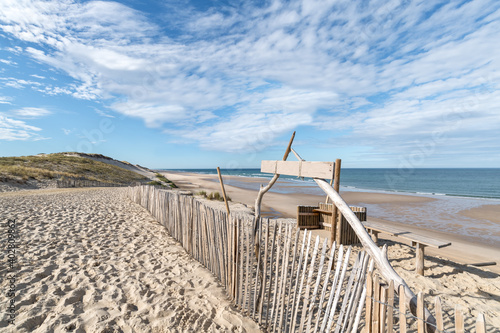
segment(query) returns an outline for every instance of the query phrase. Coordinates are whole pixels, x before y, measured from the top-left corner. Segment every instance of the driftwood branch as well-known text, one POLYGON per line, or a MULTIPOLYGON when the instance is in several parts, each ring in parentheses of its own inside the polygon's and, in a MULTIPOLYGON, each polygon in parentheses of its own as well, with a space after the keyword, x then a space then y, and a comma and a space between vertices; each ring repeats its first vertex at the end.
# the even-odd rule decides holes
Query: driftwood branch
MULTIPOLYGON (((397 291, 400 285, 404 286, 404 290, 407 301, 407 305, 412 314, 416 315, 417 303, 417 297, 411 290, 406 283, 397 273, 388 261, 386 249, 384 252, 374 243, 362 224, 343 199, 324 179, 313 179, 318 185, 329 197, 354 230, 356 233, 366 251, 373 259, 384 278, 389 281, 393 280, 397 291)), ((425 309, 424 320, 428 323, 427 327, 429 332, 434 332, 436 320, 429 311, 425 309)))
MULTIPOLYGON (((387 255, 387 249, 386 245, 382 250, 375 244, 358 218, 336 190, 323 179, 313 178, 318 185, 327 195, 332 201, 337 209, 346 219, 356 233, 362 244, 365 250, 375 262, 383 277, 388 281, 393 281, 396 290, 400 291, 400 286, 403 286, 405 295, 407 300, 407 305, 413 315, 417 315, 417 296, 413 293, 404 280, 397 273, 389 262, 387 255)), ((428 332, 435 333, 435 328, 436 320, 426 307, 424 310, 424 317, 427 324, 428 332)), ((301 161, 305 161, 293 150, 294 155, 301 161)), ((341 162, 338 159, 336 163, 341 162)), ((332 228, 335 226, 332 223, 332 228)))
MULTIPOLYGON (((255 242, 256 256, 258 252, 258 243, 257 239, 258 235, 258 231, 260 227, 261 209, 261 205, 264 194, 275 184, 278 179, 280 175, 276 173, 266 187, 261 186, 255 202, 254 226, 254 240, 255 242)), ((284 155, 283 160, 284 162, 288 158, 295 135, 295 131, 294 131, 288 145, 284 155)))
MULTIPOLYGON (((261 218, 261 205, 264 194, 275 184, 278 179, 280 175, 276 173, 266 187, 261 186, 255 202, 254 225, 253 231, 254 249, 255 255, 258 263, 260 249, 259 233, 261 218)), ((292 135, 282 160, 285 161, 290 153, 292 144, 295 136, 295 130, 292 135)), ((256 303, 260 305, 262 301, 261 296, 262 290, 260 290, 258 294, 257 302, 256 303)), ((263 288, 262 281, 262 274, 258 277, 261 281, 261 289, 263 288)), ((259 268, 259 272, 263 272, 260 266, 259 268)), ((259 263, 262 265, 262 262, 259 263)))

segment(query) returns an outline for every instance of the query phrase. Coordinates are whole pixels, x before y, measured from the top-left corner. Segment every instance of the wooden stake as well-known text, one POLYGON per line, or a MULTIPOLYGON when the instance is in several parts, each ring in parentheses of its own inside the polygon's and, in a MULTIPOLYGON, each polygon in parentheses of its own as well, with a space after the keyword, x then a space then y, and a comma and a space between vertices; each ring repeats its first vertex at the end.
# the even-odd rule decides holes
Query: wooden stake
MULTIPOLYGON (((333 242, 337 240, 337 244, 341 245, 340 244, 339 240, 336 239, 341 237, 339 237, 340 231, 340 226, 337 226, 337 215, 338 211, 337 207, 334 202, 333 208, 332 219, 331 223, 330 246, 332 246, 333 242), (337 229, 339 230, 337 233, 337 229)), ((333 188, 338 194, 339 192, 340 173, 341 167, 341 159, 336 159, 335 163, 334 180, 334 184, 333 188)), ((341 222, 340 220, 339 225, 341 222)))
POLYGON ((228 219, 230 219, 230 211, 226 194, 225 189, 223 182, 222 176, 221 175, 220 168, 218 167, 217 166, 217 170, 220 183, 223 196, 226 208, 227 213, 228 215, 228 219))

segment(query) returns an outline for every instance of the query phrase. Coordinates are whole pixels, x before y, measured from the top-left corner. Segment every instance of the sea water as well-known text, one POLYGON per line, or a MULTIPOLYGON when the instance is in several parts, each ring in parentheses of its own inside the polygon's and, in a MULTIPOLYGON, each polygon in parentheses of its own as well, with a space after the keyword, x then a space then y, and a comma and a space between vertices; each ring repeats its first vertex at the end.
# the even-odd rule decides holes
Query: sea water
MULTIPOLYGON (((461 211, 486 205, 500 205, 500 168, 472 168, 408 169, 342 168, 340 177, 341 191, 354 191, 382 193, 396 193, 402 195, 415 195, 433 198, 434 200, 416 205, 398 205, 396 210, 394 204, 362 204, 367 207, 369 216, 418 226, 475 238, 479 241, 498 246, 500 242, 500 223, 483 219, 473 219, 457 213, 461 211)), ((298 193, 320 195, 325 195, 312 179, 308 178, 302 179, 292 176, 280 175, 280 181, 270 191, 281 193, 298 193)), ((262 178, 263 185, 274 175, 261 173, 259 169, 221 169, 222 176, 227 175, 245 177, 262 178)), ((225 179, 225 184, 253 190, 259 190, 260 182, 246 182, 237 178, 225 179)), ((185 169, 180 171, 207 174, 217 174, 216 169, 185 169)))

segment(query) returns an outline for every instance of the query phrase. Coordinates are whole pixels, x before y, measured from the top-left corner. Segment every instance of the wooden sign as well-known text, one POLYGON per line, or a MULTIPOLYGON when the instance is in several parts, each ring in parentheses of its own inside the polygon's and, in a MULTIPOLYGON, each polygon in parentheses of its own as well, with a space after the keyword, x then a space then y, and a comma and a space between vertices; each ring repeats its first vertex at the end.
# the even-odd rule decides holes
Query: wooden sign
POLYGON ((306 177, 327 179, 331 179, 333 176, 335 162, 317 162, 295 161, 265 161, 265 160, 261 162, 261 172, 265 173, 269 173, 287 175, 295 176, 300 177, 306 177))

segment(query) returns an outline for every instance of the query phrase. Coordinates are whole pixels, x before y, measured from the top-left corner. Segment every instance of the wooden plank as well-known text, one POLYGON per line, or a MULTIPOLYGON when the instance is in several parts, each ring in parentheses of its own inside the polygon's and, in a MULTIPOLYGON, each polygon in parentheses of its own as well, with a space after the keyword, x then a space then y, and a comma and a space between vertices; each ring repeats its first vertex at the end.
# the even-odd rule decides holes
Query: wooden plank
POLYGON ((372 330, 374 333, 378 333, 379 332, 380 300, 380 288, 379 277, 377 274, 374 279, 374 283, 373 304, 374 302, 373 309, 372 326, 372 330))
POLYGON ((269 161, 263 160, 261 163, 261 172, 266 173, 280 174, 301 177, 321 178, 322 179, 327 178, 331 178, 334 172, 335 167, 333 162, 317 162, 295 161, 269 161))
MULTIPOLYGON (((294 330, 296 324, 294 320, 295 316, 295 306, 297 297, 300 273, 301 271, 304 257, 304 253, 306 241, 308 233, 307 229, 304 233, 298 265, 296 270, 295 283, 293 290, 292 304, 291 313, 290 330, 294 330)), ((309 241, 310 239, 311 231, 310 233, 309 231, 309 241)))
MULTIPOLYGON (((335 333, 339 333, 342 325, 345 323, 344 318, 347 312, 347 308, 354 292, 353 287, 354 282, 357 274, 359 272, 358 269, 362 264, 364 257, 362 259, 363 253, 359 251, 355 261, 355 262, 351 270, 349 279, 347 284, 344 289, 345 290, 342 304, 337 321, 335 328, 335 333)), ((330 331, 329 327, 327 330, 330 331)))
POLYGON ((333 213, 332 211, 323 209, 313 209, 313 214, 316 213, 316 214, 319 213, 330 215, 334 214, 333 213))
POLYGON ((291 291, 295 284, 296 286, 296 279, 294 282, 295 263, 296 261, 299 244, 298 239, 299 241, 299 237, 300 231, 298 228, 295 233, 294 252, 293 258, 292 261, 292 266, 290 272, 290 280, 288 286, 290 288, 287 293, 287 299, 285 305, 285 320, 284 327, 283 331, 286 332, 288 331, 288 326, 290 309, 294 309, 292 308, 294 307, 290 308, 291 304, 291 297, 292 293, 291 291))
POLYGON ((424 308, 423 293, 419 292, 417 296, 417 325, 418 333, 425 333, 425 329, 424 312, 424 308))
POLYGON ((352 297, 345 317, 343 326, 341 332, 351 332, 354 324, 356 320, 356 310, 359 309, 359 304, 364 302, 364 297, 360 299, 362 292, 365 288, 364 287, 365 278, 369 260, 369 257, 363 250, 362 255, 362 262, 360 266, 357 270, 356 281, 354 285, 353 290, 352 297))
POLYGON ((464 317, 463 313, 462 308, 458 303, 455 307, 455 333, 464 333, 464 317))
POLYGON ((398 290, 399 302, 399 332, 402 333, 406 333, 407 324, 406 313, 406 296, 404 290, 405 290, 403 285, 400 285, 398 290))
POLYGON ((480 313, 479 313, 476 320, 476 333, 486 333, 486 329, 485 320, 484 314, 480 313))
POLYGON ((300 328, 300 332, 304 332, 304 326, 306 321, 309 302, 309 298, 312 281, 313 275, 315 269, 316 261, 316 257, 318 253, 319 244, 320 240, 319 234, 316 238, 315 244, 311 260, 309 272, 306 284, 306 290, 303 299, 304 299, 301 317, 300 328))
POLYGON ((276 311, 276 306, 278 287, 280 281, 279 276, 279 270, 281 266, 280 262, 281 252, 281 243, 283 239, 282 228, 282 223, 279 224, 279 229, 278 234, 279 238, 277 243, 275 271, 275 279, 273 295, 273 302, 272 302, 270 318, 273 323, 274 328, 276 311))
POLYGON ((394 308, 394 281, 391 280, 389 284, 388 297, 388 302, 387 300, 388 305, 387 310, 387 332, 389 333, 393 333, 393 328, 394 308))
POLYGON ((386 307, 388 296, 388 292, 387 287, 383 287, 381 288, 380 299, 380 303, 381 301, 380 308, 379 333, 385 333, 386 331, 386 317, 387 305, 386 307))
POLYGON ((443 316, 441 300, 440 300, 439 296, 436 296, 435 301, 435 313, 436 323, 436 327, 438 331, 442 332, 444 331, 444 327, 443 316))
POLYGON ((365 321, 366 333, 372 333, 371 326, 373 310, 373 299, 372 301, 373 293, 373 272, 371 272, 367 275, 366 282, 366 302, 365 317, 365 321))
POLYGON ((271 247, 271 257, 269 267, 270 267, 269 286, 267 296, 266 311, 265 322, 265 326, 268 326, 268 322, 270 303, 271 294, 273 279, 273 272, 272 268, 274 264, 275 243, 276 237, 277 232, 276 231, 277 226, 275 222, 274 224, 273 233, 273 239, 271 247))
POLYGON ((263 278, 261 290, 262 291, 261 296, 261 300, 259 306, 259 324, 262 324, 262 316, 264 300, 266 288, 266 282, 268 266, 268 254, 269 230, 270 226, 269 223, 269 219, 267 219, 266 227, 265 242, 265 246, 263 262, 263 278))
MULTIPOLYGON (((282 283, 283 283, 282 287, 281 308, 279 319, 278 331, 283 332, 284 325, 283 322, 284 320, 286 323, 285 312, 286 305, 285 301, 286 295, 290 293, 286 291, 287 285, 289 288, 288 279, 288 275, 289 269, 288 269, 290 257, 290 254, 292 250, 292 237, 293 227, 291 224, 289 227, 288 244, 286 252, 286 256, 284 268, 284 275, 282 283)), ((290 273, 293 274, 293 269, 290 273)))
MULTIPOLYGON (((350 325, 348 329, 348 332, 358 332, 359 323, 360 323, 363 310, 365 306, 366 297, 367 293, 367 288, 368 284, 365 284, 365 285, 362 292, 360 296, 360 301, 358 305, 354 322, 352 326, 350 325)), ((368 259, 369 257, 369 262, 367 274, 363 274, 363 276, 366 280, 368 274, 369 276, 373 271, 374 265, 374 261, 367 255, 368 259)), ((364 280, 363 283, 365 283, 364 280)), ((366 325, 364 326, 367 327, 366 325)))
POLYGON ((336 245, 335 242, 331 248, 331 250, 329 256, 329 260, 326 273, 324 279, 323 284, 323 288, 321 294, 316 317, 316 323, 314 329, 314 333, 316 333, 319 327, 319 324, 321 316, 321 312, 323 304, 325 299, 331 272, 335 258, 336 245))
POLYGON ((410 232, 405 230, 394 227, 379 223, 376 222, 366 221, 361 223, 363 224, 363 225, 366 229, 373 230, 384 233, 394 236, 397 236, 410 233, 410 232))
POLYGON ((296 302, 295 300, 296 307, 295 307, 292 321, 291 332, 294 333, 296 328, 296 325, 297 317, 300 305, 300 301, 303 287, 305 278, 307 271, 308 258, 310 246, 312 232, 309 232, 308 240, 307 243, 307 247, 304 258, 303 270, 302 271, 302 276, 299 287, 298 292, 296 296, 296 302))
MULTIPOLYGON (((337 282, 337 288, 334 293, 329 296, 334 295, 333 303, 329 306, 326 314, 325 315, 325 319, 328 318, 327 327, 326 331, 330 332, 333 322, 334 317, 337 307, 338 302, 340 298, 346 272, 349 263, 349 259, 352 249, 350 245, 344 257, 343 267, 341 274, 337 282)), ((332 291, 334 290, 332 284, 332 291)), ((322 326, 322 332, 324 329, 322 326)), ((324 324, 326 323, 324 320, 324 324)))
POLYGON ((311 297, 308 317, 307 324, 307 332, 311 332, 311 327, 314 308, 316 307, 316 302, 317 294, 319 289, 319 285, 321 281, 321 276, 323 269, 326 254, 327 248, 328 240, 326 237, 323 244, 322 250, 319 267, 318 266, 318 271, 316 275, 316 282, 314 288, 313 293, 311 297))
POLYGON ((414 242, 422 244, 426 246, 430 246, 436 248, 441 248, 446 247, 451 245, 452 243, 429 237, 417 234, 411 233, 412 232, 401 235, 399 236, 401 237, 410 240, 414 242))

